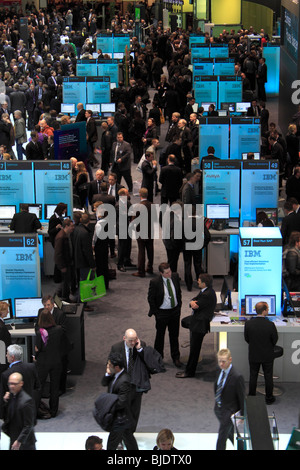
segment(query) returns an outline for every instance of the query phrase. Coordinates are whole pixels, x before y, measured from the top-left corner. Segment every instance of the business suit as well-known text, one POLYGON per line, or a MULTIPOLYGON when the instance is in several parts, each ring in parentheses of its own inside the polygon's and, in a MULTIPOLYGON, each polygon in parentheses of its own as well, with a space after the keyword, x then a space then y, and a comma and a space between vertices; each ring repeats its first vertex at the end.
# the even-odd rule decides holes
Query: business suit
POLYGON ((170 350, 172 359, 174 363, 179 361, 180 356, 179 343, 178 339, 179 337, 180 319, 182 300, 179 275, 176 273, 172 273, 170 281, 174 297, 175 306, 172 307, 169 299, 170 295, 166 284, 167 280, 161 275, 150 281, 148 293, 148 301, 150 308, 148 316, 154 315, 156 320, 156 334, 154 347, 164 358, 164 340, 166 328, 168 328, 170 343, 170 350))
POLYGON ((62 359, 66 352, 66 344, 64 330, 59 326, 54 326, 46 329, 48 333, 48 340, 46 346, 43 341, 40 330, 37 331, 36 338, 36 347, 38 351, 35 354, 38 373, 41 384, 41 388, 42 390, 48 376, 50 376, 50 394, 49 403, 50 413, 52 417, 57 415, 59 403, 59 390, 62 368, 62 359))
POLYGON ((35 416, 34 400, 22 389, 19 393, 14 396, 10 393, 10 397, 5 407, 5 419, 1 430, 10 437, 10 447, 16 441, 20 442, 21 444, 20 450, 35 450, 35 444, 36 440, 34 432, 35 416))
POLYGON ((292 232, 295 231, 299 232, 300 230, 300 214, 293 211, 288 214, 282 219, 281 230, 282 240, 282 244, 284 247, 287 243, 288 245, 289 238, 292 232))
POLYGON ((261 101, 266 102, 266 96, 265 85, 267 81, 267 65, 264 63, 260 63, 258 67, 257 78, 257 88, 258 99, 261 101))
MULTIPOLYGON (((133 420, 133 433, 136 429, 140 413, 142 397, 142 392, 137 391, 136 386, 131 382, 130 401, 130 409, 133 420)), ((115 343, 111 348, 110 354, 116 353, 122 356, 125 372, 128 373, 128 356, 126 351, 128 350, 127 345, 126 347, 125 341, 120 341, 122 342, 115 343)), ((143 350, 138 351, 136 348, 133 348, 133 361, 134 363, 138 355, 143 359, 143 350)), ((141 347, 144 348, 147 344, 143 341, 141 341, 141 347)))
POLYGON ((74 291, 74 272, 73 268, 74 264, 73 259, 73 253, 71 247, 72 243, 69 236, 65 232, 62 228, 58 233, 55 238, 54 253, 54 260, 55 264, 61 273, 62 285, 62 297, 64 301, 69 301, 69 296, 71 291, 74 291))
POLYGON ((114 382, 114 376, 105 375, 102 380, 102 385, 108 387, 108 392, 118 395, 118 399, 116 403, 116 414, 115 414, 111 432, 110 432, 107 443, 107 450, 116 450, 120 442, 124 441, 127 450, 138 450, 138 446, 134 436, 133 423, 133 419, 130 406, 131 386, 130 381, 130 377, 124 369, 123 369, 114 382), (117 421, 119 418, 123 421, 127 420, 126 425, 120 426, 117 421))
MULTIPOLYGON (((2 318, 0 318, 0 342, 3 341, 5 345, 5 351, 8 349, 6 348, 12 344, 12 342, 10 333, 8 330, 2 318)), ((3 372, 7 369, 8 365, 9 364, 0 364, 0 377, 2 373, 3 372)))
POLYGON ((173 164, 169 164, 161 169, 159 180, 161 184, 161 204, 167 203, 171 204, 179 199, 179 192, 182 185, 183 176, 181 169, 177 166, 173 164))
POLYGON ((27 145, 25 150, 26 154, 26 159, 29 160, 44 160, 44 154, 42 144, 38 141, 36 142, 30 141, 27 145))
POLYGON ((199 292, 197 296, 192 299, 197 302, 198 307, 193 313, 190 323, 190 330, 191 334, 190 341, 190 351, 188 361, 186 366, 185 373, 188 376, 193 377, 195 374, 200 353, 203 340, 205 336, 210 330, 210 323, 213 317, 216 303, 216 294, 212 287, 207 287, 199 292))
POLYGON ((88 197, 90 205, 92 205, 93 196, 97 194, 101 194, 101 183, 104 181, 95 179, 90 182, 88 188, 88 197))
MULTIPOLYGON (((244 390, 244 380, 242 375, 231 366, 222 389, 219 403, 215 402, 214 410, 220 424, 219 426, 218 437, 216 448, 216 450, 226 450, 226 441, 228 437, 233 444, 234 427, 231 419, 231 415, 241 410, 243 415, 245 391, 244 390)), ((218 373, 214 386, 214 391, 216 395, 218 383, 220 377, 220 373, 218 373)))
POLYGON ((264 317, 259 315, 253 318, 245 323, 244 334, 245 341, 249 344, 249 350, 248 355, 250 368, 249 391, 249 395, 255 396, 256 394, 257 379, 260 367, 262 365, 265 379, 266 401, 273 399, 273 374, 274 352, 274 348, 278 339, 278 334, 275 324, 264 317))
POLYGON ((10 230, 14 231, 16 233, 34 233, 39 229, 42 227, 42 226, 36 215, 27 211, 22 211, 20 212, 15 214, 12 219, 10 226, 10 230))
POLYGON ((87 118, 85 116, 85 110, 83 109, 81 109, 78 113, 76 117, 75 122, 86 122, 87 118))
POLYGON ((113 143, 111 154, 111 160, 112 166, 111 171, 117 174, 117 181, 119 185, 123 176, 128 186, 129 192, 132 192, 133 185, 132 181, 131 170, 131 154, 132 150, 130 144, 124 140, 122 143, 116 142, 113 143), (120 162, 116 161, 120 159, 120 162))
POLYGON ((86 123, 86 127, 87 143, 89 144, 91 153, 93 153, 95 145, 97 141, 98 137, 95 119, 91 117, 87 119, 86 123))
POLYGON ((36 365, 35 363, 26 363, 20 361, 10 364, 10 367, 6 371, 2 373, 1 377, 0 392, 0 418, 3 418, 3 414, 5 403, 3 399, 4 394, 9 391, 8 383, 8 379, 11 374, 15 373, 19 373, 22 375, 24 384, 23 385, 23 390, 31 397, 32 397, 35 403, 36 410, 37 412, 41 386, 40 381, 38 375, 36 365))
MULTIPOLYGON (((154 245, 152 236, 151 231, 153 222, 151 215, 151 209, 152 203, 145 199, 140 201, 139 205, 144 207, 141 207, 141 212, 137 210, 136 217, 139 217, 140 213, 146 213, 142 210, 146 207, 148 222, 148 230, 147 234, 137 234, 138 254, 138 261, 137 265, 138 271, 138 275, 145 278, 146 267, 145 269, 146 257, 146 252, 148 260, 147 267, 147 272, 152 273, 153 271, 154 249, 154 245)), ((137 224, 137 229, 139 226, 137 224)))
POLYGON ((156 176, 157 170, 157 166, 153 167, 151 163, 146 159, 142 163, 141 167, 142 173, 142 182, 141 186, 149 191, 148 192, 148 200, 153 203, 153 194, 154 180, 156 176))

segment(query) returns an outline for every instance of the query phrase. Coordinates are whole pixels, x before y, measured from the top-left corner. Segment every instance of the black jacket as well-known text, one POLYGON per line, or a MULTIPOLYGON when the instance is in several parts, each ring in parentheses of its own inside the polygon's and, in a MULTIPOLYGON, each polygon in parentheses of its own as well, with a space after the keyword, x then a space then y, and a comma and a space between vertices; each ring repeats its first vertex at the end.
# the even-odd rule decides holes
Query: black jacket
POLYGON ((258 316, 251 319, 245 323, 244 334, 245 340, 249 345, 249 362, 260 363, 268 362, 272 362, 274 358, 274 348, 276 344, 278 339, 278 335, 276 327, 274 323, 270 321, 266 318, 261 316, 258 316))

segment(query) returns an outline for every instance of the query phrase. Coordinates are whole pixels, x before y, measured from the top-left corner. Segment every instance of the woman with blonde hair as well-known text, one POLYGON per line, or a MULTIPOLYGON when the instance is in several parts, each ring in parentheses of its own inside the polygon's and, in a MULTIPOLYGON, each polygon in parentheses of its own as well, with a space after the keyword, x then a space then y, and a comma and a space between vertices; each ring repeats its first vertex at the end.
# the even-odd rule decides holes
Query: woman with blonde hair
POLYGON ((82 208, 87 206, 88 184, 88 173, 85 166, 84 162, 80 161, 76 163, 76 177, 74 187, 74 193, 79 197, 80 203, 82 208))

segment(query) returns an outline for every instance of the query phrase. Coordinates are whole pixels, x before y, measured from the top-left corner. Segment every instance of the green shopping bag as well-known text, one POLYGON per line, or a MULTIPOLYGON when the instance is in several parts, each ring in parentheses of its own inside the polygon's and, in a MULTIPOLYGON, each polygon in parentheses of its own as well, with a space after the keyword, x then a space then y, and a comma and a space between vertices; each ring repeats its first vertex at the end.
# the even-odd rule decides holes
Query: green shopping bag
POLYGON ((105 283, 103 275, 97 277, 95 273, 95 279, 90 280, 90 277, 92 270, 90 270, 86 280, 81 281, 79 286, 80 290, 80 296, 81 302, 86 302, 95 300, 102 297, 106 294, 106 290, 105 283))

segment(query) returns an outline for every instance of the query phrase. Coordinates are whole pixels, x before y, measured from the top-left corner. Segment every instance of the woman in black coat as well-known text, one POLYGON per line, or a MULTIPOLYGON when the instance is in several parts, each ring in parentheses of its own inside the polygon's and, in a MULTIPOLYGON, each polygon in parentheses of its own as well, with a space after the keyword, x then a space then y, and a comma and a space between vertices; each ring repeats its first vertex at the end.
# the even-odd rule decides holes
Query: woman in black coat
POLYGON ((38 328, 36 334, 35 358, 37 367, 38 374, 41 384, 41 392, 48 376, 50 377, 50 392, 49 405, 51 417, 55 417, 58 411, 59 403, 59 388, 62 369, 62 359, 65 355, 67 351, 67 342, 65 334, 61 326, 57 326, 51 313, 48 309, 43 309, 40 314, 38 322, 38 328))
POLYGON ((294 124, 290 124, 288 128, 288 132, 286 136, 286 142, 288 157, 288 161, 286 167, 286 177, 292 176, 293 168, 298 164, 299 160, 299 138, 297 135, 297 126, 294 124))
POLYGON ((158 138, 158 135, 155 122, 153 118, 148 118, 147 127, 144 135, 142 141, 143 139, 144 148, 145 150, 150 146, 152 145, 152 139, 154 138, 158 138))
POLYGON ((74 186, 74 194, 78 195, 80 202, 81 208, 83 208, 87 206, 88 184, 88 173, 85 166, 84 162, 77 162, 76 165, 76 170, 77 174, 76 179, 74 186))

